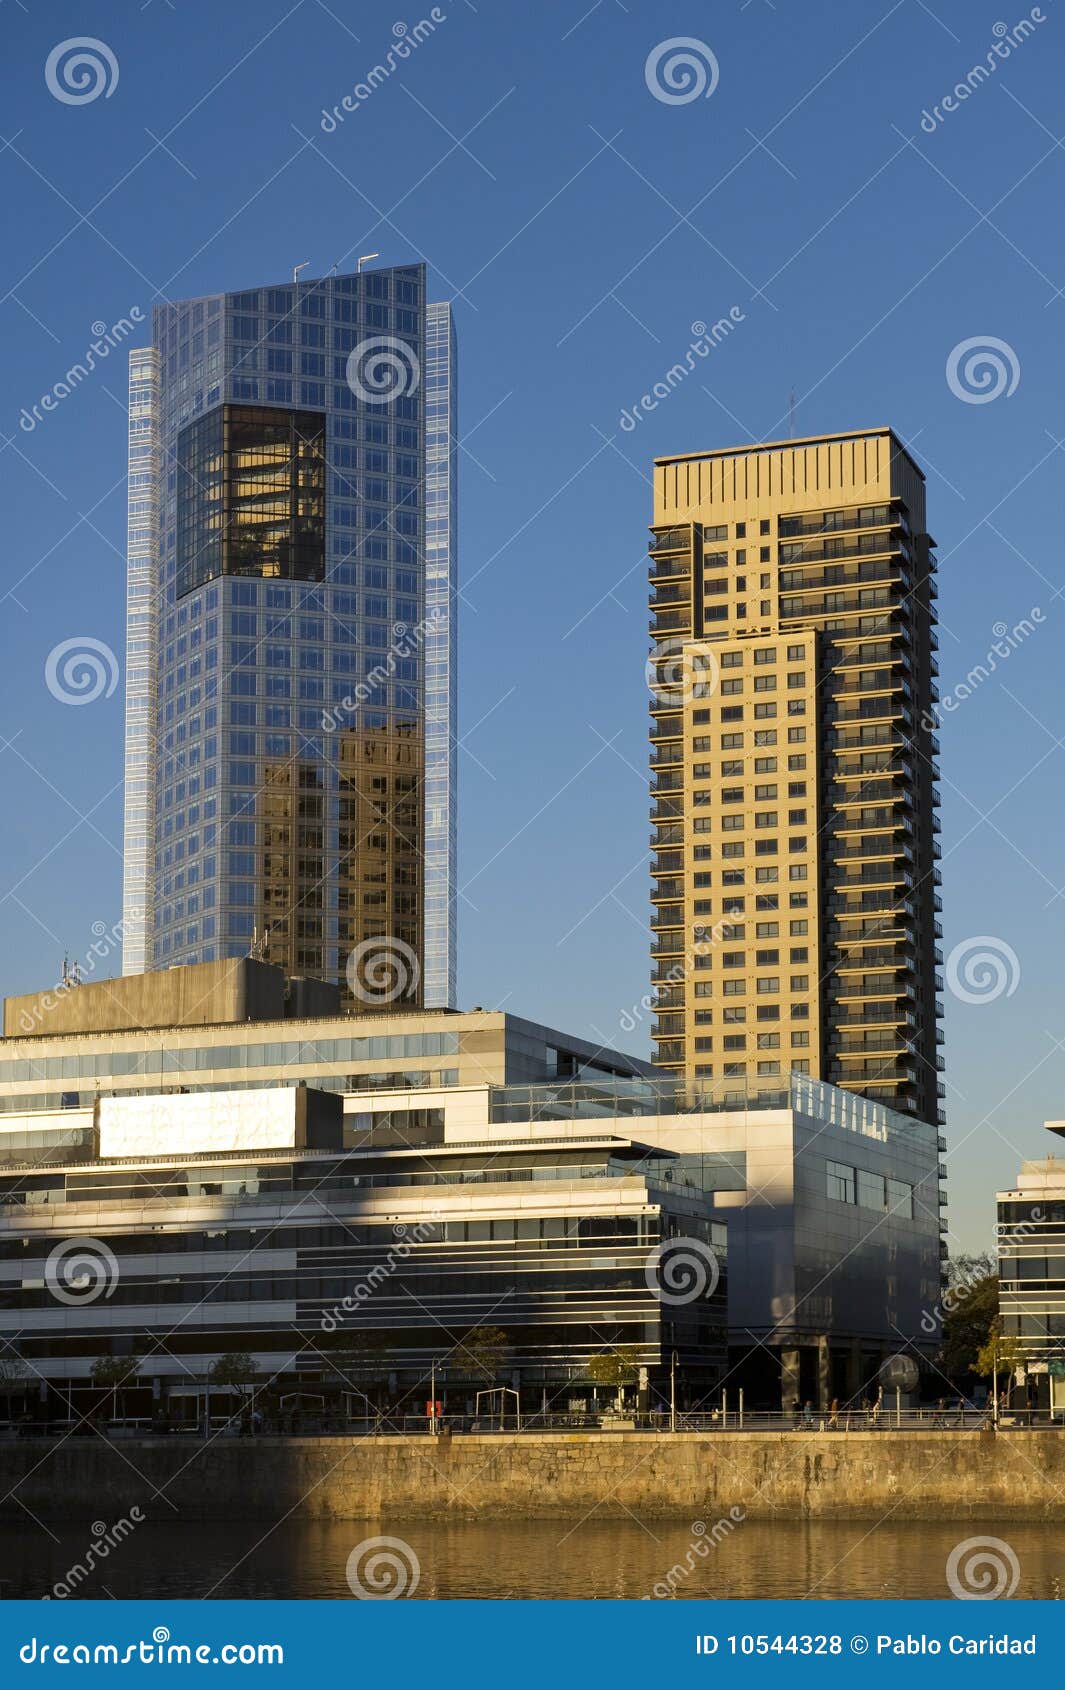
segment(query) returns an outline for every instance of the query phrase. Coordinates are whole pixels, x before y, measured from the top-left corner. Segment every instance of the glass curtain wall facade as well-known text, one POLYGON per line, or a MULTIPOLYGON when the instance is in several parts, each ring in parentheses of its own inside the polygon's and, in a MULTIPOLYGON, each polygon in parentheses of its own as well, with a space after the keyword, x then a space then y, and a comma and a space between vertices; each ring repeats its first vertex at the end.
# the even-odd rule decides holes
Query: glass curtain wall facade
POLYGON ((156 669, 155 665, 157 604, 154 565, 158 515, 159 448, 158 435, 158 356, 152 348, 132 351, 129 370, 126 692, 123 894, 123 964, 126 972, 141 973, 151 967, 149 913, 153 904, 154 857, 156 669))
POLYGON ((936 1124, 941 1116, 938 818, 934 544, 926 529, 924 476, 889 429, 658 460, 650 567, 653 966, 658 1063, 689 1080, 774 1089, 789 1072, 811 1075, 936 1124))
POLYGON ((426 412, 426 518, 425 751, 425 1006, 434 1008, 453 1007, 457 1000, 457 854, 456 831, 457 766, 457 418, 456 339, 450 304, 433 302, 427 309, 426 412))
MULTIPOLYGON (((128 755, 146 766, 152 790, 141 881, 146 914, 143 944, 127 948, 126 972, 256 953, 290 971, 339 981, 358 1009, 421 1004, 424 990, 425 652, 396 631, 421 626, 426 610, 425 267, 414 265, 194 299, 156 309, 153 335, 158 453, 151 557, 130 555, 155 611, 147 638, 156 706, 130 718, 128 755)), ((127 903, 133 902, 137 829, 127 821, 127 903)))

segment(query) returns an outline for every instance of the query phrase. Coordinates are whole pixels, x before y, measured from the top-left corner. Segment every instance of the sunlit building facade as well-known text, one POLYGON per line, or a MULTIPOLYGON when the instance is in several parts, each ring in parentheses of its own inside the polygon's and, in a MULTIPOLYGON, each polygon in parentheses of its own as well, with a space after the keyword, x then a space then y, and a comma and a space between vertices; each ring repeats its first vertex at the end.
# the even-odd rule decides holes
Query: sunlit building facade
POLYGON ((940 1122, 938 788, 932 710, 937 697, 935 546, 926 529, 924 476, 891 429, 879 429, 665 458, 656 461, 650 565, 653 965, 658 1063, 691 1082, 773 1092, 794 1072, 824 1080, 932 1124, 940 1122))
MULTIPOLYGON (((345 983, 350 1004, 365 1008, 424 1002, 426 906, 450 908, 452 855, 435 851, 426 870, 430 768, 435 792, 433 815, 453 812, 449 764, 427 760, 425 622, 428 605, 426 534, 427 310, 424 266, 410 265, 190 300, 156 309, 151 353, 134 353, 133 376, 151 427, 131 434, 130 638, 137 646, 127 713, 127 768, 135 778, 126 814, 125 972, 255 953, 301 975, 345 983)), ((450 410, 451 360, 434 381, 434 405, 450 410)), ((454 525, 434 562, 435 596, 452 557, 454 525)))

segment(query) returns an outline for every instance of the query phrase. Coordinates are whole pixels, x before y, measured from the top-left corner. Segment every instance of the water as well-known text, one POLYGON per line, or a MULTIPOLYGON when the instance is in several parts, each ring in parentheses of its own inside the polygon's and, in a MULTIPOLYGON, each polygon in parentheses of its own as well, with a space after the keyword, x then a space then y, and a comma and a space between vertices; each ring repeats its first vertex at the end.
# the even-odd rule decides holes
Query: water
MULTIPOLYGON (((345 1570, 355 1546, 385 1535, 399 1540, 404 1579, 415 1557, 420 1569, 416 1599, 545 1599, 670 1597, 677 1599, 772 1598, 944 1598, 950 1595, 945 1567, 952 1550, 967 1539, 989 1536, 1006 1541, 1020 1568, 1017 1598, 1058 1598, 1065 1583, 1065 1527, 1048 1523, 1003 1522, 741 1521, 712 1538, 713 1519, 701 1535, 687 1520, 606 1520, 593 1517, 583 1521, 499 1519, 450 1522, 392 1518, 377 1521, 246 1523, 143 1522, 70 1594, 86 1598, 169 1598, 348 1599, 352 1597, 345 1570)), ((0 1524, 0 1594, 7 1598, 44 1596, 95 1541, 90 1524, 39 1525, 28 1519, 0 1524)))

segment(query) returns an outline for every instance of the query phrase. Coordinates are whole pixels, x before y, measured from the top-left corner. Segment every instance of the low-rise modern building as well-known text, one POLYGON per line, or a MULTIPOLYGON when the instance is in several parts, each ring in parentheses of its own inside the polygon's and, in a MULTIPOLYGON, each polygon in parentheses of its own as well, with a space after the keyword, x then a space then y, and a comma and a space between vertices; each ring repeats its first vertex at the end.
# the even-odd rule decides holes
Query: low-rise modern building
POLYGON ((291 1391, 343 1388, 350 1409, 421 1403, 431 1374, 461 1412, 487 1374, 474 1355, 486 1329, 496 1331, 492 1384, 518 1391, 526 1410, 576 1411, 596 1393, 596 1356, 619 1357, 647 1405, 711 1406, 743 1387, 750 1407, 851 1398, 869 1388, 885 1356, 928 1341, 921 1318, 940 1298, 940 1142, 935 1127, 801 1075, 746 1100, 664 1076, 640 1061, 498 1011, 341 1015, 327 988, 246 960, 178 969, 7 1001, 0 1064, 0 1334, 44 1392, 75 1406, 100 1356, 141 1355, 138 1380, 126 1393, 138 1413, 192 1411, 211 1363, 234 1351, 252 1354, 258 1376, 287 1378, 291 1391))
MULTIPOLYGON (((997 1193, 1000 1314, 1011 1365, 1019 1358, 1021 1367, 1014 1375, 1015 1400, 1022 1385, 1024 1401, 1032 1408, 1065 1417, 1065 1159, 1050 1153, 1044 1160, 1024 1161, 1013 1189, 997 1193)), ((1065 1137, 1065 1121, 1048 1121, 1045 1128, 1059 1138, 1065 1137)))

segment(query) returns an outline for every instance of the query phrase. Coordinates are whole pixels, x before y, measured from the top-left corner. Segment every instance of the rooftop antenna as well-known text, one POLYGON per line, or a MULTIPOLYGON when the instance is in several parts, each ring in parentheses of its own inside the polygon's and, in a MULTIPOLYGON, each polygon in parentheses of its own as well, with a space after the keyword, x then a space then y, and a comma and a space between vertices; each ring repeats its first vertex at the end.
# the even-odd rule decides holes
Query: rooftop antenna
POLYGON ((381 255, 376 252, 360 256, 357 261, 357 274, 361 273, 363 264, 381 255))
POLYGON ((310 261, 305 261, 293 267, 292 281, 294 285, 298 284, 299 275, 301 271, 309 266, 310 261))
POLYGON ((789 393, 789 405, 788 409, 789 421, 789 438, 795 438, 795 404, 796 402, 794 390, 789 393))

